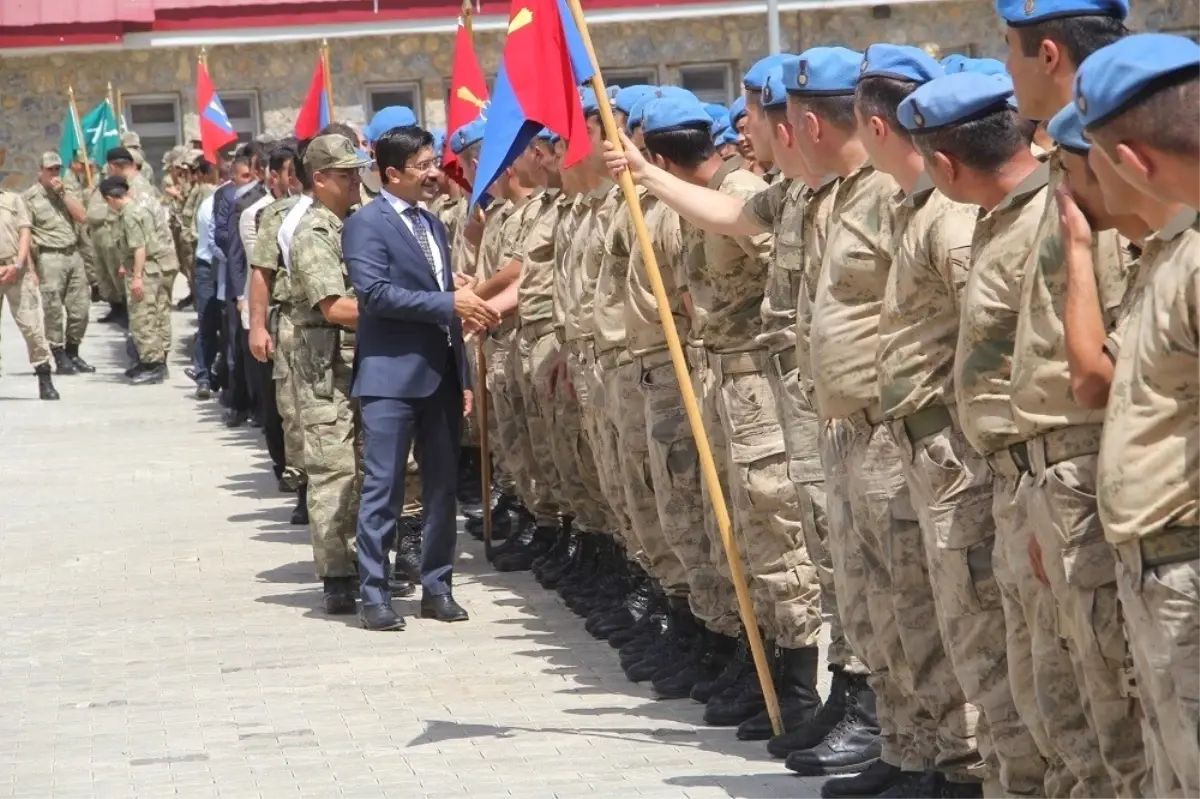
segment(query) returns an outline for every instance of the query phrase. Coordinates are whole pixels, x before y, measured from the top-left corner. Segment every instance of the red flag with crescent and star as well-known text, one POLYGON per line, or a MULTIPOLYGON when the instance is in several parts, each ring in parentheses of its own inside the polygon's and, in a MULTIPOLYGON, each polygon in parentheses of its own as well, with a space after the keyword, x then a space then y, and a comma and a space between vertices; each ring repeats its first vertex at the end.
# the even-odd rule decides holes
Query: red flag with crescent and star
POLYGON ((452 134, 460 128, 470 123, 486 111, 489 96, 484 75, 475 50, 471 33, 461 16, 458 22, 446 126, 447 135, 443 155, 443 172, 469 192, 472 188, 465 178, 450 145, 452 134))

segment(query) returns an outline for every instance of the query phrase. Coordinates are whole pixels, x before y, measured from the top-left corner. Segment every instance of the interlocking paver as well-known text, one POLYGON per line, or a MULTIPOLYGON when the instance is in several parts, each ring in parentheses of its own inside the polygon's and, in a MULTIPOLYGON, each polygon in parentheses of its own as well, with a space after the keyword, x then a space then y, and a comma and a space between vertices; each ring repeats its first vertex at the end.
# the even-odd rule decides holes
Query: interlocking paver
MULTIPOLYGON (((307 531, 287 524, 292 498, 277 493, 257 430, 221 428, 215 403, 194 403, 178 352, 166 385, 134 388, 123 384, 123 342, 113 327, 93 324, 82 354, 100 368, 96 375, 57 378, 61 402, 40 403, 20 339, 6 312, 0 330, 0 664, 0 796, 192 797, 471 796, 564 797, 619 795, 764 798, 817 796, 817 782, 793 777, 762 748, 700 724, 702 708, 688 701, 658 702, 623 678, 613 649, 586 636, 581 622, 527 576, 490 573, 478 545, 464 535, 455 592, 473 615, 467 624, 443 625, 412 618, 415 600, 396 601, 411 623, 401 635, 367 634, 352 621, 320 615, 307 531)), ((189 313, 174 315, 179 345, 193 327, 189 313)))

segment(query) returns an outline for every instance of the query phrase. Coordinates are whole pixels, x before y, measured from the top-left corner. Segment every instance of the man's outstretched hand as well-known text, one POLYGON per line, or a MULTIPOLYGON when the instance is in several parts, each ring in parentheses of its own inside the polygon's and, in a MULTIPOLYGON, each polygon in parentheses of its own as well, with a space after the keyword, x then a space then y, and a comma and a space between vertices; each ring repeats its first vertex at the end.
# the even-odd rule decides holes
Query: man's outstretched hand
POLYGON ((620 132, 621 141, 623 152, 618 152, 610 142, 605 142, 605 162, 614 180, 618 179, 623 171, 628 170, 635 182, 641 182, 652 167, 635 145, 624 132, 620 132))
POLYGON ((454 292, 455 314, 462 321, 464 333, 471 333, 489 329, 500 323, 500 313, 486 301, 482 299, 469 288, 460 288, 454 292))

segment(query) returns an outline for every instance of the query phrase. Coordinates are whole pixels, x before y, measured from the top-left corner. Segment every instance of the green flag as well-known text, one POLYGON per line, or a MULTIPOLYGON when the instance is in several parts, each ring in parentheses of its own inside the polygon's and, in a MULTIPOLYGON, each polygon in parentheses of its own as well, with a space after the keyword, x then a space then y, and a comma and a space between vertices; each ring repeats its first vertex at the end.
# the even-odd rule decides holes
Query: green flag
POLYGON ((106 99, 76 123, 73 108, 69 107, 63 123, 63 131, 58 152, 64 164, 64 171, 81 150, 86 150, 89 159, 93 165, 99 166, 104 164, 108 150, 121 144, 117 119, 106 99), (79 132, 82 132, 83 142, 79 142, 79 132))

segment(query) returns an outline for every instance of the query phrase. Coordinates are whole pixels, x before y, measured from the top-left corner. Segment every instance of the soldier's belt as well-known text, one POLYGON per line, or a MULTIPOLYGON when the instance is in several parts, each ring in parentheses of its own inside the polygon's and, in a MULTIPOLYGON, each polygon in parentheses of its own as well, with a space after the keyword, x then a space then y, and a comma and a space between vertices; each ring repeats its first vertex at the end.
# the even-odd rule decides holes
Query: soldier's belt
POLYGON ((632 362, 632 357, 626 349, 618 347, 597 353, 597 360, 602 369, 614 369, 632 362))
POLYGON ((743 352, 727 353, 708 352, 708 364, 717 376, 719 383, 724 377, 742 374, 761 373, 767 371, 769 356, 764 349, 743 352))
POLYGON ((781 377, 798 368, 798 359, 794 347, 790 347, 770 356, 776 367, 781 377))
POLYGON ((988 455, 986 459, 994 472, 1009 477, 1019 477, 1021 473, 1026 473, 1030 471, 1030 464, 1028 448, 1025 442, 1019 442, 988 455))
POLYGON ((953 417, 949 409, 943 405, 937 405, 920 410, 903 418, 902 421, 907 435, 911 443, 915 443, 925 438, 938 433, 953 424, 953 417))
POLYGON ((1141 562, 1141 570, 1151 569, 1155 566, 1167 566, 1178 563, 1186 563, 1190 560, 1200 560, 1200 527, 1170 527, 1155 535, 1151 535, 1137 541, 1131 541, 1117 545, 1117 553, 1127 564, 1134 565, 1133 556, 1135 547, 1141 562))
POLYGON ((555 332, 555 323, 553 319, 548 319, 521 325, 519 330, 522 337, 530 341, 535 341, 540 339, 545 336, 555 332))
POLYGON ((1026 441, 1027 452, 1032 453, 1031 464, 1035 467, 1046 467, 1070 459, 1098 453, 1102 424, 1088 424, 1069 427, 1053 431, 1026 441))
POLYGON ((872 427, 885 422, 885 417, 877 401, 865 409, 854 412, 842 418, 847 422, 860 427, 872 427))
POLYGON ((645 353, 636 358, 642 371, 646 371, 673 362, 668 348, 663 348, 645 353))
POLYGON ((71 255, 78 251, 77 245, 70 245, 65 247, 54 247, 38 246, 38 253, 48 254, 71 255))
POLYGON ((565 327, 560 326, 556 325, 554 331, 557 339, 560 345, 566 343, 565 327))

